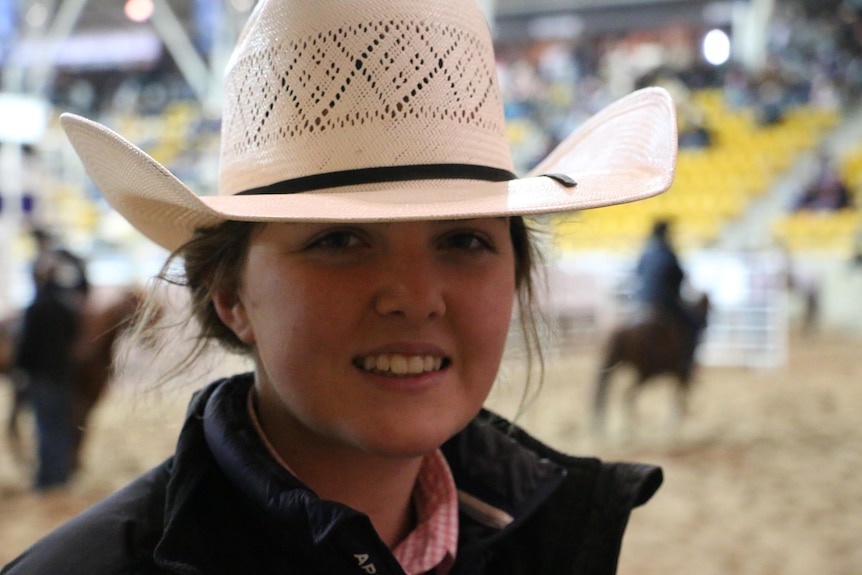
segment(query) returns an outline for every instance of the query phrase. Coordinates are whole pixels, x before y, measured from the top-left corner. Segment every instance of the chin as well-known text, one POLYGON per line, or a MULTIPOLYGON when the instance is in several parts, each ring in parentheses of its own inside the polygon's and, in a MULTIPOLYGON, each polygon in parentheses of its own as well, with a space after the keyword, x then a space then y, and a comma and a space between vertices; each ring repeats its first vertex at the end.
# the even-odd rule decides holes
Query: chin
POLYGON ((361 440, 361 448, 365 451, 376 456, 386 458, 413 458, 423 456, 434 451, 463 428, 463 426, 441 425, 433 429, 411 430, 403 428, 395 432, 380 434, 361 440))

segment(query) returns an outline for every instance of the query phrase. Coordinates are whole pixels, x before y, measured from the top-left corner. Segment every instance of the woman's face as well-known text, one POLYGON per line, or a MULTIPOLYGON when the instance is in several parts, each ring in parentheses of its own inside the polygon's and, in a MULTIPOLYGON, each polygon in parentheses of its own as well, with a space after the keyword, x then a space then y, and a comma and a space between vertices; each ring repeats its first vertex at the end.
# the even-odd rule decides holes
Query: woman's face
POLYGON ((466 425, 480 409, 495 379, 504 347, 515 295, 515 262, 507 218, 491 218, 474 220, 360 224, 305 223, 267 224, 253 232, 238 294, 216 294, 215 301, 220 317, 241 339, 255 348, 258 376, 256 391, 261 424, 274 444, 287 437, 292 448, 357 451, 384 457, 413 457, 431 451, 466 425))

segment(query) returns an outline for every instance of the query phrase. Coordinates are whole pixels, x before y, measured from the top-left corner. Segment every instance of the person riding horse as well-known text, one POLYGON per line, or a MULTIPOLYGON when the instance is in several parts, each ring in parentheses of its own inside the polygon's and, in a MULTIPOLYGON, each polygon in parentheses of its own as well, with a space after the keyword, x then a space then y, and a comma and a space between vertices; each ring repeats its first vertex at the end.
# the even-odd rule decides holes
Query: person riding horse
POLYGON ((634 293, 634 299, 649 310, 670 316, 692 331, 693 336, 684 352, 684 361, 690 366, 693 362, 700 333, 704 327, 703 319, 688 306, 682 298, 681 291, 685 277, 685 273, 681 265, 670 241, 671 225, 670 221, 662 219, 656 221, 636 264, 635 270, 638 280, 638 286, 634 293))
POLYGON ((638 306, 637 312, 612 330, 601 351, 601 358, 593 392, 593 432, 598 435, 604 432, 610 380, 617 367, 626 365, 634 369, 635 379, 627 389, 624 397, 629 419, 634 419, 634 404, 637 395, 646 382, 659 375, 668 375, 676 380, 674 422, 679 423, 687 410, 688 396, 695 366, 694 357, 701 334, 706 326, 710 306, 708 295, 704 293, 691 305, 687 305, 681 294, 685 274, 669 241, 670 222, 660 219, 655 223, 652 233, 646 243, 635 268, 639 283, 632 296, 638 306))

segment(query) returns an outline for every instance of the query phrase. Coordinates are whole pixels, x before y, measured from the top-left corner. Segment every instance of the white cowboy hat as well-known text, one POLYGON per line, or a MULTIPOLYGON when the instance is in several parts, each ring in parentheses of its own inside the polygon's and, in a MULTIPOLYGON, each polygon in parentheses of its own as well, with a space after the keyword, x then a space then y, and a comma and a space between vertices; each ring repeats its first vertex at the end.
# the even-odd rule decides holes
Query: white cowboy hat
POLYGON ((189 239, 196 229, 214 226, 226 220, 263 221, 395 221, 537 214, 578 210, 638 200, 665 191, 672 183, 677 149, 675 107, 667 91, 652 87, 629 94, 588 120, 524 178, 515 176, 508 146, 492 41, 485 18, 473 0, 261 0, 251 15, 226 70, 218 196, 198 196, 155 160, 105 126, 74 115, 63 114, 61 123, 90 176, 112 207, 147 237, 171 251, 189 239))

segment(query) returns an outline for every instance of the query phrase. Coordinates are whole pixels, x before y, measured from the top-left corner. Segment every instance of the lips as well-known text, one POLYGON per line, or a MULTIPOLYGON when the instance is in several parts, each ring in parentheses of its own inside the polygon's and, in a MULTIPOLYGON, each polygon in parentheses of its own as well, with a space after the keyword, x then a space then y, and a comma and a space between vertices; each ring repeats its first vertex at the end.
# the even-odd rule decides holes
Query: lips
POLYGON ((392 353, 394 354, 380 354, 359 358, 353 362, 357 367, 365 371, 376 373, 403 376, 419 375, 439 370, 445 367, 448 362, 447 358, 430 355, 406 355, 392 353))

